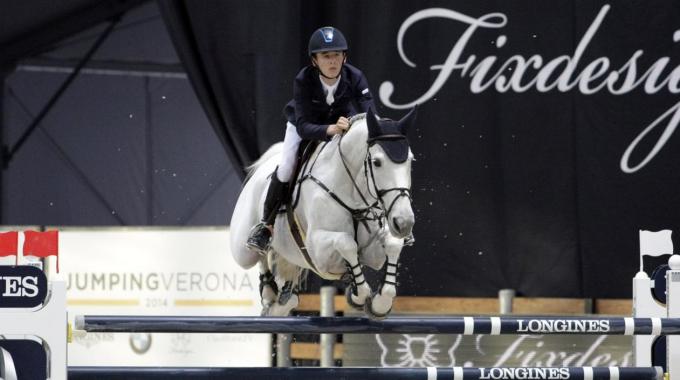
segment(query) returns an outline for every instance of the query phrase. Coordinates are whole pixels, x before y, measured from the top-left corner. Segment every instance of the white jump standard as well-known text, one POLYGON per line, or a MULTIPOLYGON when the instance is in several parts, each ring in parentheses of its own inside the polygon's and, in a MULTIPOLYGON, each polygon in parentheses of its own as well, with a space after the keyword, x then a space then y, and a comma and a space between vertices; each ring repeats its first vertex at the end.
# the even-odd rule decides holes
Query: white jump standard
MULTIPOLYGON (((50 283, 47 297, 44 304, 34 309, 20 309, 16 311, 9 311, 0 313, 0 333, 5 336, 34 336, 40 338, 47 355, 47 378, 54 380, 66 380, 67 354, 67 332, 66 293, 66 284, 62 281, 55 281, 50 283)), ((8 375, 6 380, 10 379, 8 375)))

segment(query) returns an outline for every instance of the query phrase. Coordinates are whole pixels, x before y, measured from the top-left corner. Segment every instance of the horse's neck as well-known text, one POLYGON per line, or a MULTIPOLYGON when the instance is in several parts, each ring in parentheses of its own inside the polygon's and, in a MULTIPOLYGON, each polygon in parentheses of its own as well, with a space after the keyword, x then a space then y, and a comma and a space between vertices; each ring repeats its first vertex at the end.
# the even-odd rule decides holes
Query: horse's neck
POLYGON ((367 152, 367 141, 368 133, 364 122, 360 121, 357 125, 353 126, 341 139, 337 138, 333 139, 332 145, 325 148, 313 173, 316 177, 320 179, 334 192, 339 195, 342 199, 347 201, 350 206, 359 206, 360 197, 347 172, 347 168, 362 191, 366 189, 366 179, 363 173, 363 165, 367 152), (339 152, 340 148, 344 159, 344 164, 339 152))

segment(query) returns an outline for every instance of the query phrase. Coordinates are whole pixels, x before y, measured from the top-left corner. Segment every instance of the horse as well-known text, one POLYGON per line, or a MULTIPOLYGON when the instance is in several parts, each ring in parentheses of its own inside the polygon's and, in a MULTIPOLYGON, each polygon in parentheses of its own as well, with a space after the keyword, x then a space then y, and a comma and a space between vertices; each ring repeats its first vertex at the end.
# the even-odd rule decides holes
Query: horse
POLYGON ((248 249, 245 244, 250 230, 262 217, 265 191, 279 159, 281 143, 273 145, 251 166, 233 212, 230 225, 231 252, 234 259, 244 270, 259 264, 263 315, 286 316, 298 305, 297 288, 306 271, 311 270, 324 279, 335 280, 343 278, 350 283, 346 291, 347 303, 372 317, 382 318, 390 312, 396 293, 396 281, 398 262, 405 238, 411 236, 415 219, 411 204, 411 163, 414 158, 405 134, 415 120, 415 108, 399 121, 378 118, 372 111, 351 118, 349 130, 318 146, 302 169, 296 181, 298 185, 287 208, 293 207, 296 222, 301 231, 299 245, 290 230, 289 217, 282 213, 277 215, 270 251, 264 256, 248 249), (387 260, 384 278, 376 291, 372 291, 363 274, 362 264, 379 271, 385 264, 387 260))

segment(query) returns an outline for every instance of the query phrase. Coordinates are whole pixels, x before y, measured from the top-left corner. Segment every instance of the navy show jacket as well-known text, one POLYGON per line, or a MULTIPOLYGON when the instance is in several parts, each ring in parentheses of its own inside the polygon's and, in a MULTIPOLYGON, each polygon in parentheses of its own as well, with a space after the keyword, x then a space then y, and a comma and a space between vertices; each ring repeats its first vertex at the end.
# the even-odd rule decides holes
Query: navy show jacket
POLYGON ((305 67, 299 72, 294 81, 294 98, 284 107, 284 114, 288 122, 296 126, 297 132, 303 140, 326 140, 330 138, 326 133, 328 125, 336 123, 339 117, 343 116, 348 118, 359 113, 367 112, 369 107, 376 111, 366 78, 360 70, 353 66, 345 63, 342 68, 340 81, 334 95, 334 101, 330 106, 326 102, 326 97, 317 69, 310 65, 305 67))

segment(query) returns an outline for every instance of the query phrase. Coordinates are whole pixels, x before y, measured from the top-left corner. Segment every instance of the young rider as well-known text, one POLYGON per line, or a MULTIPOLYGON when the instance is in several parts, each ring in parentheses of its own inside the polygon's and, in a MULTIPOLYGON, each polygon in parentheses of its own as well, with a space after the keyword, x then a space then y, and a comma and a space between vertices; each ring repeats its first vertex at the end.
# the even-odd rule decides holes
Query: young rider
POLYGON ((287 124, 280 163, 272 175, 265 201, 262 221, 253 227, 246 244, 252 250, 265 254, 269 248, 274 224, 277 212, 286 196, 288 185, 296 165, 298 146, 302 140, 327 140, 336 134, 340 134, 349 128, 348 118, 356 114, 366 112, 370 108, 375 109, 366 78, 360 70, 346 62, 348 46, 347 42, 340 30, 329 26, 318 29, 311 35, 308 46, 308 54, 312 62, 300 71, 295 78, 293 87, 294 97, 285 107, 284 112, 287 120, 287 124))

